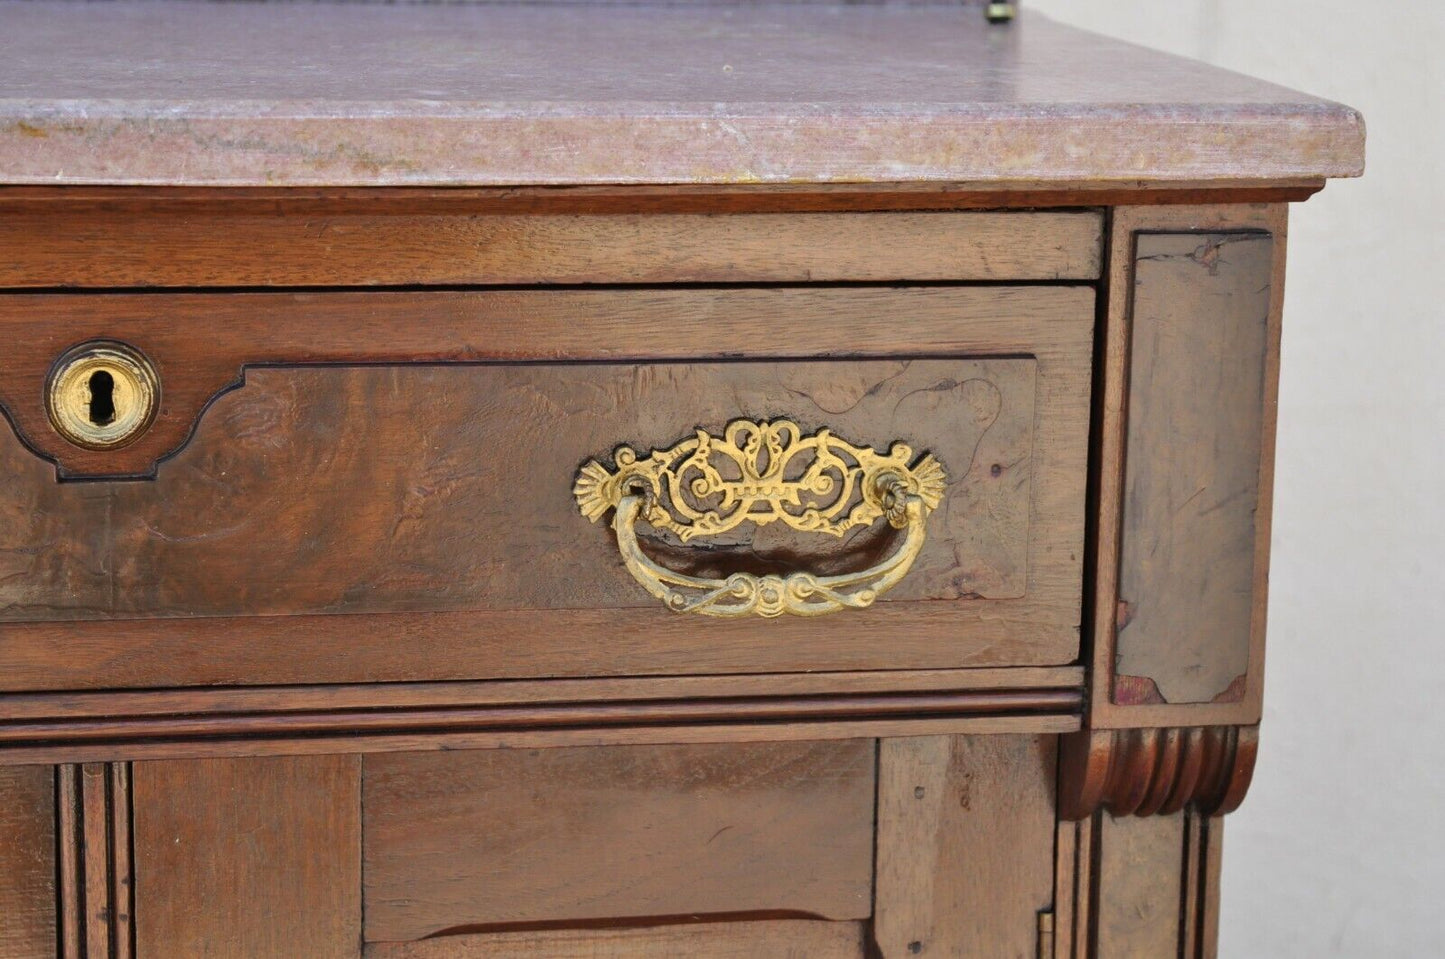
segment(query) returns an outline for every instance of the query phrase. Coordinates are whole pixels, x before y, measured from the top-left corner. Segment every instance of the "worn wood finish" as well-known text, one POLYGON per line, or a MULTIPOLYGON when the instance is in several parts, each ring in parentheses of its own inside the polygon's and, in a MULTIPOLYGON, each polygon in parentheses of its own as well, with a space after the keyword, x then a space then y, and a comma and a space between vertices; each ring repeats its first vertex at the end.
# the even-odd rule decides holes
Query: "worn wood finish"
POLYGON ((385 195, 353 201, 283 199, 264 203, 220 201, 201 206, 163 201, 137 212, 128 205, 16 204, 0 193, 0 248, 11 251, 0 265, 0 287, 244 287, 571 283, 794 282, 932 280, 1093 280, 1101 274, 1103 219, 1099 212, 828 214, 644 214, 536 215, 509 212, 500 201, 453 199, 445 203, 385 195))
POLYGON ((997 737, 921 737, 883 740, 880 746, 874 940, 883 959, 915 955, 970 956, 985 942, 990 956, 1037 956, 1040 912, 1051 910, 1054 882, 1054 806, 1055 740, 1051 737, 1001 736, 997 737))
POLYGON ((217 959, 356 959, 360 941, 360 757, 332 756, 144 762, 133 765, 137 957, 184 956, 217 959))
MULTIPOLYGON (((66 591, 59 592, 48 557, 3 587, 8 620, 154 616, 223 616, 452 610, 650 609, 658 605, 621 567, 615 536, 605 523, 590 524, 579 514, 573 492, 578 465, 594 455, 611 465, 612 450, 625 443, 639 450, 665 449, 703 429, 719 436, 733 417, 794 419, 807 434, 820 429, 884 451, 899 440, 936 456, 949 476, 943 503, 929 519, 927 544, 906 578, 881 601, 1025 599, 1029 577, 1029 527, 1037 421, 1058 411, 1036 411, 1036 365, 1031 359, 562 366, 540 365, 257 370, 211 409, 188 448, 149 483, 118 483, 107 487, 42 485, 19 496, 51 508, 43 519, 50 557, 76 556, 62 565, 66 591)), ((890 553, 897 535, 883 522, 839 538, 791 531, 781 523, 707 539, 695 546, 644 528, 643 539, 662 563, 693 575, 721 577, 738 568, 761 572, 804 568, 825 576, 865 568, 890 553)), ((6 467, 27 453, 12 449, 6 467)))
MULTIPOLYGON (((1265 206, 1125 208, 1112 211, 1107 304, 1096 435, 1098 505, 1093 555, 1091 704, 1088 723, 1095 728, 1253 724, 1259 720, 1261 704, 1275 418, 1286 221, 1283 207, 1265 206), (1253 516, 1248 634, 1242 644, 1238 630, 1221 638, 1224 665, 1210 667, 1224 683, 1201 702, 1164 702, 1155 689, 1156 677, 1140 678, 1121 666, 1115 635, 1120 621, 1122 534, 1124 530, 1128 431, 1127 402, 1130 394, 1131 316, 1136 234, 1235 234, 1268 235, 1271 249, 1261 410, 1256 446, 1258 469, 1256 506, 1253 516), (1243 665, 1243 674, 1222 675, 1243 665)), ((1188 684, 1192 667, 1211 655, 1208 638, 1170 672, 1176 683, 1188 684)), ((1238 266, 1215 263, 1216 277, 1200 264, 1185 272, 1207 286, 1237 272, 1238 266)), ((1154 444, 1147 455, 1166 457, 1172 449, 1187 457, 1180 445, 1170 440, 1154 444)), ((1165 671, 1174 639, 1164 639, 1151 647, 1161 653, 1157 671, 1165 671)), ((1212 608, 1189 624, 1190 631, 1208 630, 1215 618, 1212 608)), ((1240 444, 1233 435, 1220 436, 1222 456, 1232 450, 1236 463, 1240 444)), ((1245 300, 1256 301, 1263 281, 1252 287, 1240 280, 1239 292, 1245 300)), ((1193 544, 1188 538, 1177 546, 1185 557, 1193 544)), ((1236 549, 1234 565, 1239 568, 1247 559, 1236 549)), ((1207 324, 1215 314, 1204 311, 1198 321, 1207 324)), ((1178 498, 1183 501, 1201 486, 1195 485, 1178 498)), ((1188 311, 1181 301, 1169 309, 1188 311)), ((1195 430, 1208 429, 1204 422, 1196 421, 1195 430)), ((1207 525, 1214 514, 1199 518, 1207 525)))
POLYGON ((1121 957, 1196 959, 1215 959, 1218 949, 1219 893, 1223 819, 1203 815, 1193 808, 1162 817, 1116 817, 1102 811, 1080 822, 1060 822, 1057 849, 1056 931, 1053 959, 1085 959, 1121 957))
POLYGON ((1230 688, 1248 671, 1258 550, 1254 519, 1259 503, 1264 418, 1269 415, 1265 377, 1271 316, 1272 237, 1258 233, 1138 234, 1136 236, 1125 479, 1113 702, 1126 705, 1142 702, 1199 703, 1237 699, 1240 691, 1230 688))
POLYGON ((1182 905, 1184 896, 1184 847, 1185 813, 1168 816, 1116 818, 1102 813, 1098 839, 1097 891, 1093 955, 1115 959, 1155 959, 1180 955, 1182 905))
POLYGON ((681 956, 703 959, 865 959, 865 927, 862 922, 827 922, 812 920, 758 920, 638 928, 520 932, 449 936, 416 942, 366 944, 363 959, 527 959, 676 959, 681 956))
POLYGON ((365 937, 373 941, 402 940, 509 925, 725 914, 803 914, 834 919, 864 918, 870 914, 875 745, 867 739, 854 742, 709 746, 620 747, 606 750, 495 751, 368 756, 364 765, 365 937))
POLYGON ((55 795, 55 773, 51 766, 0 767, 0 959, 48 959, 58 954, 57 931, 60 925, 57 913, 57 849, 55 795))
POLYGON ((1093 819, 1081 822, 1059 821, 1056 835, 1055 852, 1054 934, 1053 951, 1045 955, 1050 959, 1089 959, 1091 925, 1094 913, 1092 900, 1094 860, 1093 852, 1097 828, 1093 819))
MULTIPOLYGON (((710 9, 464 5, 301 7, 121 3, 13 6, 0 37, 0 414, 0 626, 0 959, 192 957, 653 959, 1215 958, 1223 814, 1249 787, 1259 717, 1286 204, 1362 167, 1363 124, 1352 109, 1029 17, 990 28, 977 8, 831 2, 710 9), (872 608, 819 621, 712 622, 666 613, 624 573, 610 532, 577 516, 570 490, 579 464, 625 443, 646 450, 741 416, 790 419, 877 447, 898 439, 941 458, 952 483, 913 575, 872 608), (60 440, 42 406, 46 375, 63 350, 93 337, 125 340, 159 365, 162 409, 138 443, 85 452, 60 440)), ((651 533, 648 553, 688 573, 841 571, 871 564, 891 543, 882 527, 827 544, 766 527, 692 548, 651 533)))
POLYGON ((58 839, 60 924, 60 959, 129 959, 134 955, 133 908, 132 827, 130 769, 127 763, 89 763, 81 765, 66 764, 56 767, 55 819, 58 839))
MULTIPOLYGON (((354 338, 375 328, 374 359, 419 349, 423 358, 480 350, 500 358, 583 353, 586 323, 673 322, 657 353, 739 349, 782 314, 794 321, 753 351, 803 355, 848 341, 853 327, 881 353, 975 356, 1028 352, 1032 359, 887 360, 833 364, 574 367, 423 366, 392 370, 259 370, 207 412, 190 446, 148 483, 57 485, 24 449, 0 443, 12 476, 5 617, 16 620, 150 614, 185 620, 8 625, 0 641, 5 680, 12 689, 361 681, 571 675, 1053 664, 1073 660, 1077 647, 1089 290, 1051 289, 812 290, 322 296, 8 298, 15 311, 52 308, 72 326, 116 331, 154 354, 164 371, 180 334, 155 311, 235 319, 228 347, 208 340, 210 356, 236 350, 314 360, 326 324, 354 338), (587 526, 570 499, 576 464, 625 440, 647 447, 675 441, 700 421, 727 419, 745 406, 889 443, 902 437, 951 461, 962 491, 933 519, 964 530, 932 564, 939 576, 918 596, 959 596, 959 603, 886 602, 851 620, 693 623, 656 607, 620 568, 609 530, 587 526), (527 498, 499 501, 519 448, 543 464, 527 498), (550 542, 565 545, 542 556, 562 577, 554 580, 501 554, 509 541, 527 555, 550 542), (309 610, 377 615, 192 619, 197 613, 300 613, 309 610), (686 382, 700 397, 686 415, 671 411, 671 387, 686 382), (982 430, 975 417, 994 408, 970 406, 979 391, 998 400, 998 425, 982 430), (594 637, 626 628, 629 643, 598 644, 594 637), (383 340, 381 324, 411 321, 383 340), (451 424, 439 433, 415 428, 429 421, 451 424), (1034 419, 1001 405, 1011 395, 1034 419), (885 652, 875 639, 885 629, 894 636, 885 652), (878 323, 878 316, 908 317, 908 324, 878 323), (329 550, 316 549, 317 530, 329 537, 329 550), (993 570, 967 556, 995 557, 993 570), (355 400, 373 416, 350 415, 355 400), (33 541, 59 544, 35 554, 33 541)), ((214 381, 191 347, 185 375, 202 396, 214 381)))

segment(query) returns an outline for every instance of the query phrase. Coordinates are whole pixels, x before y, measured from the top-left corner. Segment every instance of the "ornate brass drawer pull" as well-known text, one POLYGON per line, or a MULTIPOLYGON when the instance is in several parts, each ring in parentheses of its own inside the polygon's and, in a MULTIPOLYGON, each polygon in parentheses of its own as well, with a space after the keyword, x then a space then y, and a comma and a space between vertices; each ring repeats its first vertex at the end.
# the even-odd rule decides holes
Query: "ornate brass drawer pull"
POLYGON ((614 452, 615 471, 592 459, 580 469, 573 491, 583 516, 595 522, 609 509, 615 509, 613 525, 624 564, 640 584, 672 610, 721 617, 798 615, 813 616, 868 606, 905 576, 923 547, 927 517, 938 504, 946 487, 943 469, 929 453, 914 462, 912 449, 899 441, 885 454, 843 441, 825 429, 806 437, 794 422, 738 420, 729 423, 719 438, 699 429, 694 436, 642 458, 628 446, 614 452), (639 546, 635 525, 640 515, 656 529, 668 531, 684 542, 728 532, 747 522, 760 526, 780 522, 796 530, 839 537, 882 518, 906 533, 898 550, 878 564, 858 572, 823 577, 802 571, 779 575, 734 574, 724 579, 695 577, 667 569, 648 557, 639 546))

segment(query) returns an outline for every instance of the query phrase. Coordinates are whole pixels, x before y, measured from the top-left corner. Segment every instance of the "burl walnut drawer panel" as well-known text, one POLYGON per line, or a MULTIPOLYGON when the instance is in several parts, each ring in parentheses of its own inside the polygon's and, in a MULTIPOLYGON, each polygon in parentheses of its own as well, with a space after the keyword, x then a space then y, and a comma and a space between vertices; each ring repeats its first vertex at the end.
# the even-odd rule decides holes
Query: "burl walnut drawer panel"
MULTIPOLYGON (((154 361, 163 400, 145 450, 90 452, 62 476, 13 433, 0 440, 0 684, 9 689, 75 688, 1040 665, 1074 661, 1079 621, 1093 290, 1083 287, 1038 288, 819 289, 492 293, 11 297, 0 300, 7 326, 46 316, 39 342, 18 347, 7 409, 29 365, 92 337, 123 341, 154 361), (619 468, 622 445, 645 456, 708 433, 716 446, 739 419, 748 433, 786 420, 785 445, 820 432, 919 470, 930 455, 937 465, 937 504, 904 533, 879 520, 830 537, 772 522, 689 542, 640 518, 635 527, 646 558, 681 575, 722 580, 735 573, 841 575, 873 567, 922 536, 911 570, 873 604, 825 616, 722 619, 670 611, 630 573, 608 520, 591 523, 579 508, 578 475, 619 468), (90 478, 113 456, 138 478, 90 478)), ((19 414, 15 422, 32 447, 39 428, 19 414)))

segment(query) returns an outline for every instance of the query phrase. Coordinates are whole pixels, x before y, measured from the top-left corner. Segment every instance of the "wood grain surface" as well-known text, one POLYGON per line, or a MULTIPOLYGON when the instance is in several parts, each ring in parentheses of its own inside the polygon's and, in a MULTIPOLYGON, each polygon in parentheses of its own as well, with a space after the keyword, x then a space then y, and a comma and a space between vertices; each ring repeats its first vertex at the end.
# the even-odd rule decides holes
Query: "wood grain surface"
MULTIPOLYGON (((1261 718, 1273 466, 1287 218, 1283 205, 1128 207, 1112 211, 1095 454, 1099 466, 1096 533, 1091 535, 1094 572, 1089 724, 1094 729, 1255 724, 1261 718), (1193 514, 1205 527, 1222 515, 1253 525, 1252 576, 1247 587, 1251 602, 1246 638, 1235 630, 1216 630, 1212 610, 1184 624, 1177 663, 1168 666, 1177 638, 1155 631, 1152 645, 1137 647, 1134 655, 1153 656, 1153 667, 1135 662, 1133 669, 1169 669, 1164 685, 1185 689, 1193 676, 1209 674, 1211 690, 1183 696, 1186 701, 1167 701, 1154 676, 1124 668, 1116 634, 1124 623, 1138 641, 1147 638, 1133 626, 1134 604, 1121 590, 1129 466, 1131 367, 1136 352, 1132 338, 1137 239, 1171 236, 1199 250, 1201 240, 1211 236, 1254 238, 1240 252, 1269 247, 1270 270, 1267 279, 1252 287, 1224 246, 1224 259, 1211 264, 1187 262, 1188 257, 1142 262, 1147 270, 1172 263, 1180 276, 1191 277, 1199 292, 1214 291, 1222 316, 1246 300, 1257 304, 1267 286, 1267 316, 1257 447, 1257 494, 1251 516, 1230 500, 1220 513, 1193 514), (1198 657, 1209 656, 1215 642, 1220 643, 1221 665, 1202 666, 1198 657), (1224 675, 1240 667, 1240 648, 1245 650, 1243 674, 1224 675), (1221 286, 1221 278, 1233 277, 1239 285, 1221 286)), ((1176 495, 1167 484, 1170 457, 1177 451, 1180 467, 1203 470, 1176 497, 1188 516, 1205 494, 1191 503, 1188 498, 1212 481, 1211 454, 1189 453, 1183 436, 1220 444, 1218 454, 1230 471, 1251 454, 1228 432, 1210 433, 1208 411, 1181 423, 1181 439, 1176 442, 1157 412, 1151 422, 1164 431, 1140 456, 1155 463, 1149 470, 1164 497, 1176 495)), ((1187 299, 1157 301, 1153 312, 1180 320, 1191 314, 1197 327, 1223 329, 1211 306, 1191 312, 1187 299)), ((1206 377, 1212 361, 1221 382, 1237 373, 1218 365, 1228 346, 1222 339, 1197 350, 1197 377, 1206 377)), ((1163 407, 1182 411, 1219 402, 1221 416, 1230 411, 1228 394, 1189 396, 1182 392, 1165 398, 1163 407)), ((1211 569, 1183 564, 1178 574, 1199 590, 1211 569)), ((1237 549, 1219 577, 1239 583, 1244 558, 1237 549)), ((1195 545, 1188 539, 1178 545, 1181 561, 1195 545)), ((1168 580, 1156 584, 1162 594, 1172 596, 1168 580)), ((1181 606, 1199 605, 1188 595, 1179 595, 1181 606)), ((1240 602, 1225 597, 1237 618, 1240 602)), ((1259 369, 1258 360, 1244 357, 1241 362, 1259 369)), ((1222 542, 1210 534, 1199 545, 1222 542)), ((1258 256, 1246 258, 1255 270, 1258 256)), ((1169 603, 1157 596, 1145 602, 1169 603)))
POLYGON ((766 359, 1032 355, 1087 369, 1088 325, 1092 320, 1092 291, 1086 287, 874 288, 523 290, 290 294, 0 295, 0 333, 11 338, 0 402, 24 442, 71 476, 152 476, 158 461, 174 454, 191 436, 204 409, 219 393, 245 383, 247 367, 284 365, 606 361, 628 363, 749 358, 766 359), (42 401, 47 375, 58 357, 77 343, 96 339, 122 340, 148 357, 157 368, 162 397, 153 425, 126 447, 86 450, 65 442, 51 425, 42 401))
POLYGON ((1102 813, 1099 832, 1095 926, 1095 955, 1112 959, 1148 959, 1186 955, 1181 952, 1181 919, 1185 890, 1184 877, 1185 813, 1163 816, 1117 818, 1102 813))
POLYGON ((684 956, 694 959, 861 959, 865 956, 866 928, 862 922, 828 922, 813 920, 756 920, 636 928, 538 931, 448 936, 415 942, 366 944, 363 959, 677 959, 684 956))
POLYGON ((273 737, 303 735, 313 752, 317 739, 346 742, 351 750, 395 748, 386 744, 431 734, 433 748, 448 743, 451 736, 489 735, 504 743, 508 736, 574 736, 588 730, 595 737, 634 737, 646 729, 656 736, 661 722, 687 741, 728 727, 728 738, 779 737, 785 723, 790 738, 843 737, 841 723, 881 722, 896 728, 901 724, 1031 722, 1052 728, 1064 719, 1074 724, 1083 702, 1083 673, 1078 667, 1034 668, 670 677, 609 679, 218 688, 6 695, 6 719, 0 723, 0 763, 20 760, 26 750, 89 749, 129 755, 132 748, 175 750, 173 755, 199 755, 249 737, 257 754, 288 750, 287 742, 273 737), (366 741, 346 738, 369 734, 366 741))
MULTIPOLYGON (((562 345, 584 319, 676 319, 663 355, 764 327, 777 314, 796 318, 758 352, 813 350, 809 318, 830 324, 824 340, 845 341, 872 316, 905 316, 909 324, 876 326, 874 349, 953 354, 960 358, 707 364, 479 365, 252 370, 244 387, 219 399, 202 419, 193 442, 150 482, 55 484, 46 467, 13 442, 0 444, 5 470, 18 479, 3 492, 1 618, 26 624, 0 627, 0 656, 9 688, 359 681, 534 676, 1063 663, 1077 651, 1089 322, 1087 289, 700 291, 636 294, 537 293, 323 296, 10 298, 5 305, 79 310, 105 330, 107 305, 129 313, 132 333, 149 332, 164 358, 183 340, 151 311, 166 305, 198 319, 212 307, 239 320, 229 347, 304 360, 319 349, 302 341, 300 323, 434 316, 436 323, 351 332, 382 354, 457 355, 471 321, 527 317, 509 346, 500 332, 486 342, 491 353, 515 357, 581 349, 562 345), (694 623, 656 607, 622 569, 610 533, 578 516, 569 491, 578 463, 626 441, 644 449, 674 442, 699 424, 714 428, 738 414, 785 416, 881 447, 900 438, 940 456, 956 485, 935 517, 929 552, 894 600, 859 615, 824 622, 694 623), (627 638, 604 647, 594 640, 625 625, 627 638), (875 641, 880 629, 894 635, 885 651, 875 641), (963 629, 970 642, 945 643, 963 629)), ((779 542, 763 562, 819 563, 814 547, 779 542)), ((628 337, 644 352, 654 348, 638 327, 628 337)), ((183 355, 195 355, 201 342, 190 330, 183 355)), ((187 375, 208 383, 204 358, 187 375)))
MULTIPOLYGON (((9 619, 306 614, 473 609, 522 610, 647 608, 657 603, 622 569, 615 537, 605 523, 590 524, 579 514, 572 490, 580 463, 595 455, 610 465, 613 448, 665 449, 703 429, 719 436, 733 417, 793 418, 807 434, 820 430, 885 451, 897 441, 934 454, 949 475, 943 502, 929 519, 927 542, 912 571, 884 600, 1022 599, 1026 591, 1036 387, 1034 360, 971 360, 552 366, 441 366, 258 370, 210 410, 192 444, 151 482, 92 487, 41 485, 35 491, 55 510, 38 518, 51 553, 74 554, 63 594, 36 569, 30 584, 11 580, 3 587, 9 619)), ((663 564, 698 577, 808 569, 824 576, 867 568, 896 548, 896 534, 883 522, 838 538, 792 531, 779 522, 683 545, 674 536, 641 530, 647 550, 663 564)))
POLYGON ((360 757, 329 756, 141 762, 133 765, 137 956, 217 959, 356 959, 360 944, 360 757))
POLYGON ((132 848, 132 807, 129 763, 92 762, 79 765, 66 764, 56 767, 56 819, 59 890, 61 959, 84 959, 97 955, 106 959, 130 959, 134 954, 134 878, 132 848))
POLYGON ((1082 727, 1078 701, 1065 710, 999 715, 918 716, 903 718, 874 717, 815 721, 706 722, 663 726, 649 724, 624 726, 381 732, 333 732, 294 737, 219 736, 178 739, 116 740, 62 743, 45 741, 0 747, 0 765, 66 762, 210 758, 260 756, 300 756, 410 752, 438 752, 485 749, 540 749, 629 745, 665 745, 699 743, 750 743, 838 741, 862 738, 946 735, 1059 734, 1076 732, 1082 727))
POLYGON ((980 954, 983 942, 990 956, 1037 956, 1038 914, 1051 908, 1054 883, 1054 788, 1056 749, 1054 737, 994 736, 990 737, 919 737, 881 740, 879 758, 878 823, 874 939, 883 959, 920 955, 957 956, 980 954))
POLYGON ((836 743, 634 747, 368 756, 364 764, 365 938, 372 941, 404 940, 527 924, 709 915, 805 915, 835 919, 865 918, 870 914, 875 747, 870 739, 836 743))
POLYGON ((1103 220, 1098 212, 999 213, 635 214, 582 213, 530 214, 525 199, 511 204, 484 195, 447 197, 383 194, 347 202, 294 196, 263 203, 230 198, 199 207, 160 198, 148 207, 127 203, 8 204, 0 191, 0 287, 240 287, 604 283, 896 281, 901 280, 1092 280, 1100 276, 1103 220))
POLYGON ((1248 671, 1253 619, 1257 534, 1254 520, 1259 503, 1264 418, 1274 413, 1266 408, 1266 369, 1271 311, 1272 238, 1264 233, 1142 234, 1137 238, 1133 304, 1128 436, 1120 577, 1114 702, 1131 703, 1140 692, 1125 682, 1127 676, 1150 680, 1163 703, 1202 703, 1231 695, 1230 686, 1248 671))
POLYGON ((56 800, 54 767, 35 765, 31 766, 0 767, 0 959, 47 959, 58 955, 56 800))

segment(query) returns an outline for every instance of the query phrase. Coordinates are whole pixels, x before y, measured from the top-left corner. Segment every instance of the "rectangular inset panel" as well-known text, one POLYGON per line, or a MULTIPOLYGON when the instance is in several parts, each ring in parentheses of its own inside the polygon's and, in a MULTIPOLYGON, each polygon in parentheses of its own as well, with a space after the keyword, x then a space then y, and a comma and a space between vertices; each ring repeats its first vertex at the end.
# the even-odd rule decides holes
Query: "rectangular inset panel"
POLYGON ((1002 735, 882 739, 879 760, 877 867, 874 937, 883 959, 906 959, 911 956, 1036 956, 1040 912, 1051 908, 1054 883, 1056 737, 1002 735))
POLYGON ((845 742, 623 747, 367 755, 364 766, 365 934, 368 941, 414 940, 449 930, 458 932, 516 924, 715 915, 804 913, 831 919, 858 919, 870 914, 875 750, 871 739, 845 742))
POLYGON ((368 943, 364 951, 364 959, 680 959, 863 959, 865 952, 865 925, 860 922, 832 922, 808 920, 749 921, 704 923, 627 929, 560 930, 447 936, 414 942, 368 943))
POLYGON ((360 940, 359 756, 300 757, 137 762, 132 767, 133 781, 137 956, 227 959, 356 959, 360 940))
POLYGON ((0 766, 0 959, 48 959, 57 955, 57 893, 55 771, 51 766, 0 766))
POLYGON ((1231 702, 1241 698, 1253 642, 1262 642, 1263 614, 1257 589, 1263 556, 1255 513, 1260 509, 1266 427, 1274 418, 1269 385, 1271 337, 1272 237, 1266 232, 1138 235, 1133 293, 1117 636, 1113 702, 1122 704, 1231 702))
MULTIPOLYGON (((176 616, 482 609, 511 610, 652 608, 657 604, 620 566, 616 539, 605 523, 593 524, 581 515, 573 492, 580 464, 594 456, 611 467, 615 448, 667 449, 705 429, 720 440, 729 420, 792 418, 807 434, 823 428, 845 441, 886 451, 897 441, 936 456, 948 476, 943 508, 932 518, 923 554, 886 600, 1016 599, 1025 595, 1035 422, 1035 361, 1026 359, 564 366, 444 366, 260 369, 206 412, 195 439, 150 482, 115 484, 101 496, 64 487, 51 529, 95 560, 107 555, 121 572, 94 570, 91 584, 29 608, 18 586, 5 616, 176 616)), ((881 520, 840 538, 746 524, 727 536, 702 538, 692 547, 638 524, 652 551, 685 573, 718 576, 728 564, 783 570, 790 561, 824 575, 864 568, 889 551, 892 530, 881 520)), ((827 507, 830 495, 804 496, 827 507)))

